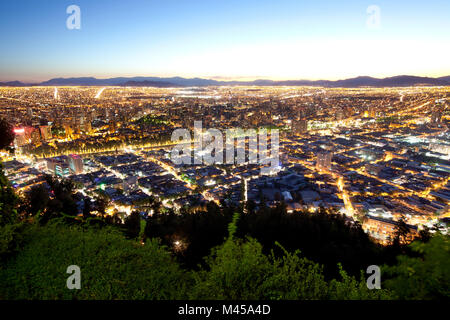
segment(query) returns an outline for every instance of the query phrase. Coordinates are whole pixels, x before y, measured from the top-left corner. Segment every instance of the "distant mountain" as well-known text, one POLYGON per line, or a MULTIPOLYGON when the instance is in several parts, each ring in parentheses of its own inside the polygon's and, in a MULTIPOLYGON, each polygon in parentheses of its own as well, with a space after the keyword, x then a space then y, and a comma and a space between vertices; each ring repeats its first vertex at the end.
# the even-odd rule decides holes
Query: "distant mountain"
MULTIPOLYGON (((78 78, 56 78, 40 83, 40 85, 45 86, 92 86, 113 85, 118 85, 122 82, 114 82, 113 79, 99 79, 92 77, 80 77, 78 78)), ((124 81, 126 81, 124 77, 124 81)))
POLYGON ((55 78, 41 83, 40 85, 47 86, 69 85, 90 86, 114 86, 123 85, 128 82, 133 82, 137 86, 144 86, 138 83, 147 81, 156 84, 157 82, 170 83, 176 86, 203 86, 218 85, 217 81, 213 80, 197 78, 187 79, 189 78, 174 77, 170 78, 150 77, 132 77, 128 78, 124 77, 111 78, 107 79, 99 79, 92 77, 82 77, 78 78, 55 78))
POLYGON ((12 81, 8 82, 0 82, 0 86, 7 86, 14 87, 29 86, 29 84, 26 84, 22 82, 18 81, 12 81))
POLYGON ((363 87, 398 87, 422 85, 427 86, 446 86, 450 85, 450 77, 435 78, 401 75, 403 76, 399 76, 384 78, 376 78, 365 76, 334 81, 325 80, 311 81, 306 80, 300 81, 288 81, 276 82, 272 85, 306 85, 330 87, 342 87, 346 88, 363 87))
POLYGON ((130 87, 158 87, 162 88, 179 87, 183 87, 183 86, 176 84, 168 82, 162 81, 153 81, 146 80, 142 81, 128 81, 120 85, 130 87))
POLYGON ((403 76, 398 76, 381 79, 378 83, 378 86, 389 87, 403 86, 424 85, 433 85, 437 86, 444 85, 450 85, 450 82, 434 78, 426 77, 422 77, 402 75, 403 76))
POLYGON ((396 87, 422 85, 429 86, 445 86, 450 85, 450 77, 433 78, 427 77, 405 76, 399 76, 384 78, 380 79, 366 76, 362 76, 343 80, 332 81, 328 80, 319 80, 315 81, 307 80, 289 80, 277 81, 261 79, 250 81, 218 81, 198 78, 190 79, 175 77, 177 78, 152 78, 152 80, 146 80, 140 81, 136 80, 132 81, 134 86, 145 86, 145 81, 158 82, 167 82, 181 86, 213 86, 232 85, 277 86, 313 86, 336 87, 344 87, 348 88, 357 87, 396 87))
MULTIPOLYGON (((404 75, 384 78, 376 78, 365 76, 333 81, 327 80, 289 80, 277 81, 264 79, 260 79, 252 81, 219 81, 210 79, 194 78, 171 77, 167 78, 155 77, 120 77, 104 79, 99 79, 92 77, 66 78, 56 78, 40 83, 41 86, 132 86, 141 87, 145 86, 154 87, 193 87, 235 85, 258 86, 314 86, 351 88, 358 87, 391 87, 414 86, 420 85, 427 86, 450 86, 450 76, 435 78, 404 75)), ((0 86, 30 86, 18 81, 0 83, 0 86)))
POLYGON ((436 79, 443 80, 449 82, 450 82, 450 76, 447 76, 438 78, 436 79))

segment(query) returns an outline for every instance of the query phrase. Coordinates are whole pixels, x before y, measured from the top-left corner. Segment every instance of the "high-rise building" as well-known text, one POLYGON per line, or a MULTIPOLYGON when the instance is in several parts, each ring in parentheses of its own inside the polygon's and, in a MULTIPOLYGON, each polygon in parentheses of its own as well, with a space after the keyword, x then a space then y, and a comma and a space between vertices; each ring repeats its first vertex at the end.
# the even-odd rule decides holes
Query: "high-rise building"
POLYGON ((345 117, 344 110, 342 109, 338 109, 335 114, 335 119, 338 121, 340 121, 344 119, 345 117))
POLYGON ((92 122, 89 121, 85 122, 81 128, 81 131, 89 134, 90 133, 92 132, 92 128, 91 123, 92 122))
POLYGON ((42 139, 42 140, 46 141, 51 139, 52 137, 51 126, 41 126, 39 127, 42 139))
POLYGON ((73 133, 73 129, 72 129, 71 125, 67 124, 65 124, 63 125, 66 136, 67 137, 71 137, 73 133))
POLYGON ((40 143, 41 141, 41 137, 40 130, 36 128, 32 128, 35 130, 31 131, 31 139, 32 143, 36 145, 40 143))
POLYGON ((442 113, 440 110, 434 110, 431 115, 431 123, 441 123, 442 113))
POLYGON ((79 174, 83 173, 84 167, 82 158, 78 155, 73 154, 68 157, 68 162, 69 168, 71 173, 75 174, 79 174))
POLYGON ((16 128, 13 130, 15 135, 14 144, 16 147, 20 147, 28 143, 27 142, 27 141, 24 128, 16 128))
POLYGON ((308 129, 308 121, 306 120, 293 120, 292 125, 294 134, 302 134, 307 133, 308 129))
POLYGON ((69 175, 70 170, 68 165, 63 158, 52 158, 46 160, 47 164, 47 170, 58 176, 65 176, 69 175))
POLYGON ((321 152, 317 154, 317 156, 316 167, 319 169, 330 170, 331 168, 331 163, 333 155, 333 153, 331 152, 321 152))
POLYGON ((113 120, 112 119, 109 123, 109 131, 110 133, 114 133, 117 129, 117 123, 113 120))

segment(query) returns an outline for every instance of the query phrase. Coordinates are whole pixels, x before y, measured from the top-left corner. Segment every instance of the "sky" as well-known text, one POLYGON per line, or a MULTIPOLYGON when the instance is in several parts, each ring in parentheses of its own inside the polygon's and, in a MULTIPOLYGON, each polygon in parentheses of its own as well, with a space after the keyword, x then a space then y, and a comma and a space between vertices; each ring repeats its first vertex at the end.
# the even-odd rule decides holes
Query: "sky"
POLYGON ((174 76, 222 79, 326 79, 333 80, 361 76, 385 77, 405 74, 436 77, 450 75, 450 0, 371 1, 233 0, 188 1, 184 0, 69 0, 1 0, 0 8, 0 81, 20 80, 27 82, 35 82, 57 77, 72 77, 91 76, 99 78, 122 76, 174 76), (67 29, 66 21, 71 15, 65 11, 70 4, 80 7, 80 29, 67 29))

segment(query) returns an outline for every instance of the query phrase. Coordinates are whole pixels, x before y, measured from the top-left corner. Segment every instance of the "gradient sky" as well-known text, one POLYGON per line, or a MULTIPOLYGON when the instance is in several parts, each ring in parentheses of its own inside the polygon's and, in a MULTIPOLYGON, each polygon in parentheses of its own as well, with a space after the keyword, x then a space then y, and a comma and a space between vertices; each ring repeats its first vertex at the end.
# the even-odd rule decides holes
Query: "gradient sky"
POLYGON ((1 0, 0 5, 0 80, 42 81, 55 77, 94 76, 100 78, 119 76, 172 76, 245 79, 261 78, 282 79, 339 79, 362 75, 381 77, 404 74, 434 76, 450 75, 450 0, 369 1, 233 0, 188 1, 184 0, 130 0, 126 1, 106 0, 1 0), (76 3, 81 9, 81 30, 66 29, 66 7, 76 3), (380 29, 371 29, 366 26, 368 15, 366 10, 369 5, 378 5, 381 10, 380 29))

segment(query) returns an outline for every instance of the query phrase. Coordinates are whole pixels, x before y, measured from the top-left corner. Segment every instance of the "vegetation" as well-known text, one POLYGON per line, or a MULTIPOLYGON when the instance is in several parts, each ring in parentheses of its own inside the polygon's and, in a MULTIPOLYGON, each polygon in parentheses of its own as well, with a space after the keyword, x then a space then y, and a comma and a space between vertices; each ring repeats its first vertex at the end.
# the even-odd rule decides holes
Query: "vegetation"
POLYGON ((167 125, 170 123, 162 117, 157 117, 153 115, 146 115, 135 121, 136 124, 143 126, 160 126, 167 125))
MULTIPOLYGON (((182 269, 173 258, 168 250, 155 239, 149 240, 143 245, 136 241, 126 240, 117 229, 110 227, 99 228, 86 225, 69 224, 61 218, 55 218, 44 226, 34 223, 28 223, 22 232, 21 249, 15 256, 3 261, 0 273, 0 299, 7 299, 218 299, 339 299, 347 297, 369 299, 391 298, 392 294, 385 290, 367 290, 364 279, 358 280, 343 273, 342 279, 326 282, 322 274, 321 266, 302 257, 299 252, 291 254, 286 251, 283 257, 277 259, 273 254, 268 256, 262 253, 262 247, 256 240, 249 238, 245 240, 235 238, 236 220, 231 224, 230 235, 224 243, 213 250, 212 254, 206 258, 207 267, 194 272, 182 269), (74 264, 78 265, 82 271, 81 290, 70 290, 66 288, 67 267, 74 264)), ((2 229, 2 239, 6 236, 2 229)))
POLYGON ((4 119, 0 117, 0 150, 6 148, 11 145, 14 140, 14 134, 12 125, 4 119))
POLYGON ((42 144, 38 146, 27 146, 25 152, 40 158, 72 153, 83 154, 103 152, 113 152, 128 146, 135 148, 152 147, 171 144, 171 137, 170 133, 156 134, 157 133, 143 136, 128 137, 124 139, 116 136, 108 135, 96 137, 84 137, 81 139, 75 139, 70 141, 56 142, 53 144, 42 144))
POLYGON ((385 266, 383 269, 389 279, 385 281, 386 287, 398 293, 399 299, 448 299, 450 296, 450 275, 447 268, 450 264, 450 248, 449 237, 444 235, 438 234, 425 243, 420 241, 413 242, 410 247, 415 256, 402 255, 398 256, 398 263, 393 266, 385 266))
POLYGON ((8 261, 0 273, 0 298, 6 299, 178 299, 185 296, 185 279, 188 275, 180 269, 168 251, 155 240, 150 241, 143 246, 136 242, 126 240, 121 233, 110 228, 97 229, 92 227, 69 226, 60 220, 56 219, 44 226, 33 225, 27 226, 24 236, 25 245, 16 258, 8 261), (66 286, 66 280, 68 276, 66 270, 69 265, 78 265, 81 270, 81 290, 68 290, 66 286))

